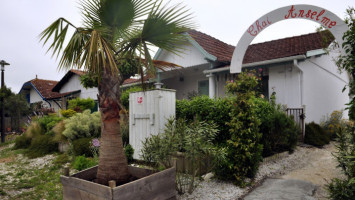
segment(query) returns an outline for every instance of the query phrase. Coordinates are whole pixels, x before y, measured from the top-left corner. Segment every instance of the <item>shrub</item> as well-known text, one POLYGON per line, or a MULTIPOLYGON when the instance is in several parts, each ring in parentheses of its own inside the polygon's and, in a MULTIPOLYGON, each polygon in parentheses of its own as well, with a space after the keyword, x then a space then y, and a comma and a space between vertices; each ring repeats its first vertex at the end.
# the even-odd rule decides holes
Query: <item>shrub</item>
POLYGON ((61 121, 55 125, 52 129, 52 130, 54 133, 53 141, 58 142, 58 143, 61 142, 66 142, 67 140, 67 138, 62 134, 65 129, 65 126, 64 121, 61 121))
POLYGON ((41 127, 44 132, 44 133, 48 134, 52 134, 51 130, 56 124, 62 120, 63 119, 55 114, 49 114, 51 115, 46 115, 37 119, 37 121, 41 127))
POLYGON ((73 115, 77 113, 75 110, 71 109, 66 109, 68 110, 60 110, 60 114, 65 118, 69 118, 73 116, 73 115))
POLYGON ((24 134, 23 135, 16 137, 15 142, 14 149, 24 149, 29 147, 31 143, 31 138, 26 137, 24 134))
POLYGON ((327 185, 327 189, 329 193, 329 198, 335 200, 340 200, 355 199, 355 142, 354 144, 355 138, 355 132, 354 125, 353 123, 346 127, 341 127, 338 131, 337 143, 336 147, 337 151, 333 154, 336 158, 338 163, 338 167, 340 167, 344 176, 340 179, 336 178, 331 180, 331 182, 327 185))
POLYGON ((307 144, 313 145, 314 146, 321 147, 326 144, 329 144, 330 139, 328 134, 326 133, 325 132, 320 125, 313 122, 306 124, 305 129, 305 137, 304 142, 307 144))
POLYGON ((225 143, 230 137, 229 128, 226 124, 227 121, 230 121, 230 116, 225 113, 229 113, 231 109, 230 101, 226 98, 211 99, 207 96, 197 96, 189 100, 176 100, 176 119, 183 119, 189 121, 187 122, 192 122, 196 119, 200 121, 204 121, 214 123, 218 126, 219 131, 218 135, 214 138, 214 143, 217 144, 225 143))
POLYGON ((72 141, 72 149, 75 156, 83 155, 87 157, 93 157, 93 154, 90 148, 90 144, 92 140, 92 138, 82 138, 72 141))
POLYGON ((94 100, 90 98, 84 99, 82 99, 78 97, 79 98, 69 100, 68 103, 68 109, 71 109, 77 112, 82 112, 86 110, 90 110, 93 109, 95 105, 95 101, 94 100))
POLYGON ((292 152, 296 146, 298 137, 300 135, 301 131, 297 125, 292 118, 288 117, 277 105, 272 105, 267 101, 263 99, 259 98, 255 98, 254 101, 257 107, 256 113, 261 122, 260 127, 260 131, 262 134, 261 142, 263 145, 263 155, 264 157, 272 155, 279 152, 288 151, 292 152))
POLYGON ((68 154, 64 153, 65 154, 61 154, 57 156, 53 163, 57 165, 62 166, 67 163, 70 162, 70 158, 69 158, 68 154))
POLYGON ((43 131, 41 127, 38 122, 33 121, 29 126, 24 134, 27 138, 31 138, 31 139, 35 137, 36 136, 40 135, 44 132, 43 131))
POLYGON ((100 137, 101 131, 101 123, 100 114, 99 112, 95 112, 90 114, 90 110, 87 110, 82 113, 78 113, 70 118, 64 120, 65 125, 65 129, 62 134, 71 141, 81 138, 87 138, 96 137, 96 138, 100 137))
POLYGON ((98 164, 97 160, 91 158, 87 158, 84 156, 79 156, 77 157, 76 157, 74 162, 73 165, 74 169, 78 170, 80 171, 94 166, 98 164))
POLYGON ((148 162, 155 162, 157 167, 162 164, 164 168, 172 167, 171 158, 178 151, 184 152, 186 159, 192 161, 190 170, 186 172, 188 175, 181 176, 179 172, 176 180, 177 182, 177 188, 179 193, 184 193, 186 188, 190 194, 195 186, 195 177, 199 168, 199 164, 208 157, 212 158, 214 164, 218 163, 221 159, 225 158, 223 153, 213 146, 212 142, 218 131, 213 123, 209 123, 197 121, 191 123, 187 123, 181 119, 177 120, 173 119, 169 119, 162 134, 158 135, 153 135, 145 140, 143 143, 142 152, 142 159, 148 162))
POLYGON ((133 148, 130 144, 126 144, 124 148, 125 154, 126 157, 128 162, 132 162, 133 160, 134 149, 133 148))
POLYGON ((259 164, 262 159, 262 146, 260 143, 261 135, 259 131, 260 120, 256 116, 257 107, 253 100, 255 96, 255 92, 254 90, 258 84, 257 78, 251 74, 254 72, 242 72, 238 77, 237 81, 232 81, 227 84, 226 87, 228 93, 236 96, 230 99, 230 104, 233 105, 230 112, 231 120, 227 124, 230 129, 231 136, 226 145, 227 151, 227 157, 226 162, 222 162, 216 170, 216 174, 219 178, 233 180, 235 184, 242 186, 246 184, 245 179, 248 177, 253 178, 258 170, 259 164))
POLYGON ((51 136, 47 135, 38 135, 32 139, 31 144, 28 150, 27 154, 30 158, 34 158, 39 157, 58 151, 58 144, 53 141, 52 140, 51 136))
POLYGON ((325 118, 321 121, 320 125, 330 137, 330 139, 335 139, 340 128, 344 127, 345 125, 345 121, 341 118, 343 118, 343 112, 341 109, 340 111, 336 110, 331 113, 330 118, 329 116, 323 117, 325 118))

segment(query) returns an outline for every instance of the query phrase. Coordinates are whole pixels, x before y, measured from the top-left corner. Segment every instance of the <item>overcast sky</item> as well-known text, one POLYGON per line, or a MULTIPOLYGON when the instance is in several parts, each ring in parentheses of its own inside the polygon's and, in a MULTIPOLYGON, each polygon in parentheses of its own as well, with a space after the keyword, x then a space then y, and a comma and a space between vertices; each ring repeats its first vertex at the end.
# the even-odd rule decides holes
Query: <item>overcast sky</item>
MULTIPOLYGON (((5 67, 5 84, 17 93, 25 82, 35 78, 37 74, 39 79, 60 80, 66 72, 57 70, 58 62, 55 58, 52 58, 50 53, 46 54, 46 48, 43 48, 39 41, 38 35, 54 21, 60 17, 64 17, 76 25, 80 26, 81 19, 78 7, 77 0, 0 0, 0 60, 4 60, 12 65, 5 67)), ((345 16, 345 10, 350 6, 355 7, 355 0, 247 0, 172 0, 171 5, 181 2, 187 6, 193 13, 198 30, 210 35, 227 43, 235 46, 242 35, 250 25, 263 15, 277 8, 294 4, 310 4, 324 8, 334 13, 343 19, 345 16)), ((280 21, 266 29, 257 36, 253 42, 256 43, 314 32, 319 25, 313 22, 306 20, 293 20, 280 21)))

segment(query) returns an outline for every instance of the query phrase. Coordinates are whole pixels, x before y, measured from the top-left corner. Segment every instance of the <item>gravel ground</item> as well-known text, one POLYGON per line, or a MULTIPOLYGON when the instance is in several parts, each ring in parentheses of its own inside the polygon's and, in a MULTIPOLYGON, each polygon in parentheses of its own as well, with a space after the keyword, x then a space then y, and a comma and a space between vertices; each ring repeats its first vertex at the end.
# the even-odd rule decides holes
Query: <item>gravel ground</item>
MULTIPOLYGON (((260 165, 259 170, 256 176, 254 185, 256 185, 266 178, 269 177, 273 177, 282 178, 285 174, 285 179, 290 173, 290 178, 294 178, 300 176, 300 174, 306 174, 307 177, 311 179, 312 173, 320 179, 329 179, 339 175, 341 173, 335 169, 336 164, 334 159, 332 157, 331 152, 335 150, 334 144, 330 144, 321 149, 313 147, 304 147, 298 146, 293 154, 281 154, 284 155, 274 159, 267 159, 270 161, 265 161, 260 165), (319 171, 319 166, 323 164, 325 159, 328 163, 322 167, 328 168, 320 175, 314 171, 319 171), (297 173, 298 170, 302 173, 297 173)), ((240 188, 230 183, 223 182, 213 179, 201 182, 192 194, 185 194, 177 198, 180 200, 190 200, 194 199, 213 200, 234 200, 240 198, 249 192, 253 188, 249 187, 245 188, 240 188)), ((323 186, 323 184, 319 184, 319 181, 314 183, 323 186)), ((305 180, 304 178, 300 178, 300 180, 305 180)))

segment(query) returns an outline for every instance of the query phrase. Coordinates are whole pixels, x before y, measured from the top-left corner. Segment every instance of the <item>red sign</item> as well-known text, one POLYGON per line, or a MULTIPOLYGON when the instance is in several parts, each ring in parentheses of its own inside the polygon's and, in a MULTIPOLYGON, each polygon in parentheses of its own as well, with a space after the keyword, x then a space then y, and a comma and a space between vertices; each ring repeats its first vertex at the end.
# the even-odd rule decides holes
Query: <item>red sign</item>
POLYGON ((143 102, 143 97, 137 97, 137 103, 140 104, 143 102))

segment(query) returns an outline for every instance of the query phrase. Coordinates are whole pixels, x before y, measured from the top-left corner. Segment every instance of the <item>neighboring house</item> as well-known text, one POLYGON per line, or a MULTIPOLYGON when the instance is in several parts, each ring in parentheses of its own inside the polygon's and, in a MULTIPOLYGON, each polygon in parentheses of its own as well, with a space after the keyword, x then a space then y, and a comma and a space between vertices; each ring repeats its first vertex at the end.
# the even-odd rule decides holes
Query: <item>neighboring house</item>
MULTIPOLYGON (((95 103, 96 108, 94 110, 98 110, 98 101, 97 97, 98 93, 98 88, 96 87, 90 88, 86 88, 81 84, 80 77, 81 76, 85 74, 85 72, 80 70, 76 70, 72 69, 72 70, 68 71, 60 81, 53 87, 52 92, 60 93, 61 94, 65 94, 69 93, 72 95, 66 97, 63 101, 67 102, 67 100, 78 97, 81 98, 90 98, 94 100, 96 104, 95 103)), ((140 83, 140 79, 135 79, 131 78, 125 80, 122 86, 123 88, 137 85, 140 83)))
POLYGON ((59 82, 51 80, 45 80, 36 78, 34 79, 29 81, 23 84, 23 85, 19 93, 24 95, 26 98, 28 103, 31 104, 38 103, 42 103, 42 106, 48 108, 52 108, 55 110, 59 110, 62 106, 61 98, 65 96, 69 94, 68 93, 60 94, 56 92, 52 92, 53 87, 59 82))
MULTIPOLYGON (((318 123, 323 117, 335 110, 340 110, 345 108, 345 104, 349 102, 348 91, 342 92, 343 87, 349 82, 349 77, 347 73, 339 73, 338 69, 333 60, 334 53, 327 54, 323 49, 331 44, 332 38, 327 32, 317 33, 319 32, 250 45, 245 55, 243 62, 243 69, 256 69, 262 76, 263 93, 267 98, 274 92, 276 92, 276 102, 287 105, 290 108, 300 108, 305 107, 306 111, 306 122, 314 121, 318 123)), ((197 93, 208 95, 212 98, 225 96, 225 83, 236 78, 237 74, 230 74, 229 67, 234 49, 236 48, 206 34, 193 30, 187 33, 189 37, 189 41, 181 47, 185 50, 184 54, 178 55, 159 49, 154 59, 170 62, 181 65, 183 69, 160 72, 157 81, 162 83, 168 88, 177 90, 176 95, 178 99, 187 98, 190 94, 197 93)))

